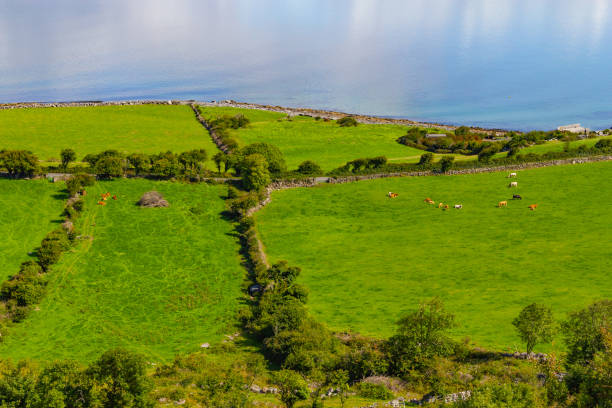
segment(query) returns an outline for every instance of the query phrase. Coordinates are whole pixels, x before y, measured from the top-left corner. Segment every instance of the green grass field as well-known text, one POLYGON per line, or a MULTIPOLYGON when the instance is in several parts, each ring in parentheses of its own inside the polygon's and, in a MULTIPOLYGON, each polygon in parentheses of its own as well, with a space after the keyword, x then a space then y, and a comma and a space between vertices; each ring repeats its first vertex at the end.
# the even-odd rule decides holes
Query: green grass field
POLYGON ((22 109, 0 110, 0 148, 32 150, 41 161, 58 160, 61 148, 73 148, 76 152, 79 161, 87 154, 109 149, 115 149, 125 153, 139 152, 146 153, 156 153, 169 150, 179 152, 202 147, 212 156, 217 150, 208 133, 195 119, 192 109, 187 106, 153 105, 137 105, 133 106, 110 106, 22 109))
POLYGON ((566 312, 580 308, 597 299, 612 296, 611 206, 612 190, 605 188, 612 174, 612 162, 543 168, 518 172, 518 188, 509 190, 506 173, 432 177, 382 179, 348 184, 286 190, 273 193, 271 204, 256 214, 258 229, 271 261, 285 260, 303 268, 301 280, 310 290, 309 307, 316 318, 339 330, 351 330, 378 337, 392 335, 397 318, 423 300, 439 295, 456 315, 460 325, 455 331, 457 337, 469 336, 481 346, 500 348, 521 346, 510 321, 530 302, 540 302, 552 307, 557 318, 563 318, 566 312), (444 211, 423 203, 425 197, 451 204, 450 210, 444 211), (513 193, 522 194, 524 200, 508 201, 508 208, 496 208, 498 201, 511 199, 513 193), (397 199, 386 198, 389 191, 400 193, 397 199), (540 207, 531 212, 527 206, 536 202, 540 207), (452 208, 458 202, 464 206, 460 211, 452 208))
POLYGON ((186 184, 125 179, 111 182, 100 182, 89 188, 86 211, 79 220, 81 234, 94 236, 94 241, 84 240, 71 252, 65 254, 52 271, 46 296, 40 305, 40 310, 34 312, 23 322, 15 326, 0 345, 0 354, 4 357, 41 359, 69 358, 90 361, 108 349, 119 346, 143 353, 152 361, 165 361, 180 353, 197 350, 203 342, 219 342, 222 337, 235 331, 235 317, 244 276, 239 257, 239 245, 232 233, 232 225, 220 217, 225 203, 219 198, 224 188, 202 184, 186 184), (154 189, 161 192, 171 204, 169 208, 140 208, 134 205, 143 193, 154 189), (109 200, 107 207, 95 205, 100 193, 108 191, 119 196, 117 201, 109 200))
POLYGON ((27 253, 35 251, 46 234, 56 226, 64 205, 63 183, 54 184, 44 180, 35 181, 0 179, 0 280, 4 280, 9 276, 18 272, 20 263, 30 259, 27 253))
MULTIPOLYGON (((551 142, 547 142, 543 144, 534 145, 521 149, 520 153, 523 154, 532 153, 541 154, 549 152, 558 152, 563 151, 565 146, 565 142, 557 141, 553 141, 551 142)), ((609 137, 601 137, 597 138, 585 139, 570 142, 571 149, 577 148, 582 145, 589 147, 594 146, 600 139, 611 138, 609 137)))
POLYGON ((247 128, 229 131, 241 146, 258 142, 270 143, 278 147, 283 153, 290 169, 295 169, 304 160, 314 160, 325 170, 331 170, 340 166, 353 159, 385 155, 391 162, 417 162, 423 151, 399 144, 395 140, 406 133, 407 127, 395 125, 374 125, 360 124, 356 127, 341 127, 333 121, 326 122, 309 117, 295 116, 291 122, 285 119, 287 115, 280 113, 236 108, 214 107, 201 107, 203 117, 210 118, 225 115, 243 114, 252 121, 247 128))

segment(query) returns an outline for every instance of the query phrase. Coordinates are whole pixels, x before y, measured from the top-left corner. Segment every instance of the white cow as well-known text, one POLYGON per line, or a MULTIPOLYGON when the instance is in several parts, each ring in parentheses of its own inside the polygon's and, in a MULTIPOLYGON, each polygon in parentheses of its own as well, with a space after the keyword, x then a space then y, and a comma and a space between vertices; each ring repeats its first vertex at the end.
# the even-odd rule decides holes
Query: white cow
POLYGON ((510 178, 517 177, 517 173, 513 172, 509 174, 508 178, 510 178))
POLYGON ((510 187, 517 187, 518 185, 518 183, 516 182, 511 182, 509 186, 510 187))
POLYGON ((456 209, 462 209, 462 205, 460 204, 455 204, 454 207, 456 209))

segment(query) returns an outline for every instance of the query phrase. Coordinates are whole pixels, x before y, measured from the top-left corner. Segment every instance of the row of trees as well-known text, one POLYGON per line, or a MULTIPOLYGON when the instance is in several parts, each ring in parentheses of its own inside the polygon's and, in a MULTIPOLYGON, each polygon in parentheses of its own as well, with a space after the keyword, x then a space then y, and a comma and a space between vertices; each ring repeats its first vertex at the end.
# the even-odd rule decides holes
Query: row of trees
POLYGON ((115 349, 105 353, 87 368, 74 361, 56 361, 41 369, 26 360, 14 365, 10 360, 0 362, 0 407, 22 407, 39 408, 60 407, 83 408, 112 408, 125 407, 138 408, 153 407, 154 403, 149 398, 149 392, 152 387, 152 381, 147 375, 147 366, 143 357, 122 349, 115 349))

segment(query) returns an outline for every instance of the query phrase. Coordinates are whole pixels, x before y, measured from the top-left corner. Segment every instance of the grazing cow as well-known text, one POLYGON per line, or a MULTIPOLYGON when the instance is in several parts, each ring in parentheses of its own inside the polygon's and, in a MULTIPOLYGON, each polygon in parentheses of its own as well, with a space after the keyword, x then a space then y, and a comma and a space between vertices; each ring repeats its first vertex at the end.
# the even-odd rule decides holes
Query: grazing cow
POLYGON ((461 204, 457 204, 453 206, 455 207, 453 208, 458 209, 462 209, 462 205, 461 204))
POLYGON ((501 201, 498 203, 498 207, 507 207, 507 201, 501 201))
POLYGON ((528 208, 533 211, 537 208, 538 205, 536 204, 531 204, 533 205, 529 205, 528 208))
POLYGON ((104 201, 98 201, 98 203, 96 204, 104 206, 106 205, 106 202, 104 201))
POLYGON ((449 205, 447 204, 445 205, 444 206, 444 210, 445 210, 449 209, 449 205))
POLYGON ((87 191, 86 190, 82 190, 81 193, 82 196, 86 196, 87 195, 87 191))
POLYGON ((510 178, 517 177, 517 173, 513 172, 509 174, 508 178, 510 178))
POLYGON ((515 199, 522 200, 522 199, 521 195, 517 194, 513 194, 513 199, 515 199))
POLYGON ((430 198, 426 198, 424 201, 429 204, 435 204, 435 202, 430 198))
POLYGON ((442 208, 444 205, 441 201, 438 206, 438 208, 442 208))
POLYGON ((511 182, 509 185, 509 187, 517 187, 518 185, 518 183, 516 182, 511 182))
POLYGON ((112 198, 113 200, 117 200, 117 196, 115 195, 113 195, 112 198))

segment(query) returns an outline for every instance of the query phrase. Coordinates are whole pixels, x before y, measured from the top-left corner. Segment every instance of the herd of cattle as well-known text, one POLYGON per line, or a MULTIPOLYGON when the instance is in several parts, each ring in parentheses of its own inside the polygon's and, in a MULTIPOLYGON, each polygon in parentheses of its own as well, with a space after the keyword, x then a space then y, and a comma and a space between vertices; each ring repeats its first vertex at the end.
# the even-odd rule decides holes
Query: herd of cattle
MULTIPOLYGON (((498 202, 497 208, 508 207, 508 200, 498 202)), ((450 205, 439 202, 437 207, 446 210, 450 209, 450 205)), ((429 197, 425 198, 424 202, 431 205, 437 204, 429 197)), ((388 192, 387 196, 390 198, 396 198, 400 194, 392 192, 388 192)), ((518 182, 513 181, 508 184, 509 189, 510 188, 518 187, 518 182)), ((513 194, 512 200, 522 200, 522 196, 518 194, 513 194)), ((532 204, 526 207, 533 211, 539 206, 536 204, 532 204)), ((517 173, 513 172, 508 175, 508 178, 517 178, 517 173)), ((461 209, 463 208, 462 204, 454 204, 454 209, 461 209)))
MULTIPOLYGON (((96 204, 104 206, 108 203, 107 202, 108 198, 112 196, 111 195, 108 191, 107 193, 102 193, 101 196, 102 199, 96 204)), ((113 200, 117 200, 117 196, 113 194, 112 198, 113 200)))

